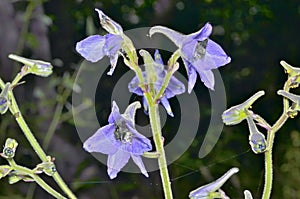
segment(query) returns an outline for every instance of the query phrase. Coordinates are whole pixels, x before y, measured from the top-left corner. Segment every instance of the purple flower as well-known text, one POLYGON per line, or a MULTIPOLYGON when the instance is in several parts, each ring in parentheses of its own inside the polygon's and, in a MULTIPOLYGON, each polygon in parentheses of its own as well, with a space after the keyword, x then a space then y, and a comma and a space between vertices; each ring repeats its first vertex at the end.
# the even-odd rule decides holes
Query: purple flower
POLYGON ((190 93, 194 86, 197 78, 197 72, 200 76, 201 80, 205 85, 207 87, 213 90, 214 88, 214 76, 212 70, 229 63, 231 59, 218 44, 208 38, 212 32, 212 27, 208 22, 199 31, 188 35, 184 35, 178 32, 163 26, 155 26, 151 28, 149 32, 150 36, 156 33, 160 33, 164 34, 178 46, 181 52, 181 58, 182 58, 186 68, 189 80, 188 81, 188 92, 190 93))
MULTIPOLYGON (((168 85, 166 88, 162 98, 158 101, 166 108, 168 114, 173 117, 174 116, 168 100, 168 99, 185 92, 185 87, 183 83, 173 76, 172 76, 168 85)), ((155 82, 147 82, 148 86, 148 89, 152 83, 154 86, 155 93, 158 93, 162 86, 164 79, 168 70, 164 69, 164 65, 160 54, 158 50, 156 50, 155 53, 155 61, 151 60, 153 65, 155 69, 155 76, 153 79, 156 79, 155 82)), ((140 96, 143 96, 143 92, 141 88, 139 86, 139 81, 137 77, 134 77, 129 84, 128 88, 130 92, 134 93, 140 96)), ((143 98, 143 105, 145 110, 147 111, 148 109, 148 104, 144 96, 143 98)), ((150 75, 151 74, 147 74, 147 72, 143 72, 144 79, 147 80, 152 79, 150 78, 146 77, 150 75)), ((152 59, 151 56, 149 57, 152 59)), ((142 51, 145 52, 147 51, 142 51)))
MULTIPOLYGON (((225 194, 221 191, 222 192, 215 192, 220 189, 223 185, 231 176, 239 171, 239 169, 235 167, 233 168, 232 168, 228 171, 225 174, 215 181, 208 184, 200 187, 195 190, 191 191, 189 195, 189 198, 194 199, 202 199, 217 198, 221 198, 220 195, 224 195, 225 194), (212 197, 212 196, 216 196, 217 197, 212 197)), ((224 198, 223 196, 222 198, 224 198)))
POLYGON ((108 56, 110 58, 111 68, 107 74, 112 75, 115 69, 120 51, 124 40, 123 37, 123 31, 120 25, 112 20, 108 17, 100 10, 96 9, 98 13, 102 27, 110 33, 103 36, 99 35, 93 35, 86 38, 76 44, 76 51, 82 55, 85 59, 92 62, 96 62, 102 59, 104 56, 108 56))
POLYGON ((136 109, 140 108, 141 106, 139 102, 135 102, 129 105, 126 110, 124 114, 120 114, 117 104, 113 100, 112 107, 112 111, 108 119, 109 124, 98 129, 97 132, 85 141, 83 147, 86 151, 90 152, 96 152, 106 154, 108 155, 107 166, 107 170, 108 174, 111 179, 115 178, 120 170, 124 167, 131 157, 136 165, 140 168, 141 172, 148 178, 148 174, 146 170, 142 161, 141 155, 145 152, 152 150, 152 146, 150 140, 136 131, 134 117, 135 117, 136 109))

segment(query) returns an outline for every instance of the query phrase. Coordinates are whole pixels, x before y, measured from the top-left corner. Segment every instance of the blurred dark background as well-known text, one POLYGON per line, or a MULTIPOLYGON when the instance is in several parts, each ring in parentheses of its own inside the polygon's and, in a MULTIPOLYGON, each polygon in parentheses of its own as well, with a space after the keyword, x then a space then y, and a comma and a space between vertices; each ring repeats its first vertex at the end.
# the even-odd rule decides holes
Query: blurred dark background
MULTIPOLYGON (((232 58, 232 63, 219 69, 225 85, 228 107, 240 103, 259 90, 266 90, 266 95, 254 105, 253 110, 273 124, 282 112, 282 100, 275 92, 282 88, 287 77, 278 61, 283 60, 294 66, 300 66, 300 39, 298 38, 300 29, 300 2, 296 0, 278 1, 239 0, 227 1, 206 0, 200 1, 156 0, 105 0, 101 1, 83 0, 31 0, 25 1, 0 0, 0 72, 2 80, 11 81, 21 67, 7 58, 9 52, 31 58, 49 61, 55 66, 53 76, 46 78, 29 76, 25 78, 26 84, 15 89, 17 99, 27 122, 48 153, 55 157, 58 170, 80 199, 109 198, 115 199, 162 198, 162 190, 158 172, 151 172, 148 179, 140 175, 120 172, 117 179, 110 181, 106 173, 106 167, 82 149, 82 143, 77 134, 71 114, 71 97, 76 70, 83 58, 75 52, 75 43, 91 34, 104 33, 94 8, 102 9, 106 14, 122 25, 124 30, 155 25, 164 25, 186 34, 197 31, 208 21, 215 27, 211 39, 219 43, 232 58)), ((240 167, 240 172, 224 185, 223 190, 232 198, 243 198, 243 190, 249 189, 255 198, 260 198, 263 189, 264 169, 264 156, 253 154, 248 143, 248 126, 244 123, 229 127, 225 127, 219 141, 209 155, 202 159, 198 159, 198 152, 208 126, 210 117, 210 101, 207 89, 199 80, 194 90, 198 93, 201 119, 197 137, 186 153, 169 167, 175 198, 187 198, 190 191, 217 178, 233 166, 240 167)), ((289 120, 276 136, 274 152, 274 181, 272 198, 299 198, 300 194, 300 137, 299 133, 300 121, 297 116, 294 120, 289 120)), ((19 164, 32 168, 40 162, 25 138, 11 115, 8 113, 0 117, 0 144, 3 145, 7 137, 16 138, 19 143, 16 160, 19 164)), ((16 198, 52 198, 36 185, 20 182, 11 186, 5 178, 0 181, 0 199, 16 198)), ((101 124, 105 124, 110 110, 110 101, 104 98, 97 101, 97 111, 101 113, 99 119, 101 124)), ((121 66, 114 73, 113 82, 126 71, 127 67, 121 66)), ((170 117, 164 129, 175 128, 170 117)), ((173 135, 165 134, 165 140, 172 139, 173 135)), ((111 93, 108 87, 100 93, 111 93)), ((88 108, 92 104, 88 102, 82 108, 88 108)), ((5 159, 0 159, 1 165, 6 164, 5 159)), ((55 186, 51 180, 45 177, 46 181, 55 186)), ((170 103, 178 105, 175 98, 170 103)), ((82 125, 88 125, 88 121, 82 121, 82 125)), ((165 52, 164 57, 170 55, 165 52)), ((184 76, 184 70, 180 70, 184 76)), ((173 107, 175 113, 177 108, 173 107)))

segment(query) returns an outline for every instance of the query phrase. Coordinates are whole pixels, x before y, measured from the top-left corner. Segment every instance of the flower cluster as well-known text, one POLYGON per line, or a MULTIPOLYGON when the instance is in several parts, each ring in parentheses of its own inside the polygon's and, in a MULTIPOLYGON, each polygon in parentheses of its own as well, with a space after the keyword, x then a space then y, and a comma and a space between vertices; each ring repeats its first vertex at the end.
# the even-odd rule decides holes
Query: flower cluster
MULTIPOLYGON (((143 71, 138 66, 138 58, 134 47, 131 40, 125 35, 121 26, 103 13, 103 12, 97 9, 101 25, 109 33, 103 36, 99 35, 93 35, 86 38, 76 44, 76 51, 87 60, 93 62, 97 62, 105 56, 109 57, 111 65, 108 75, 112 75, 117 63, 119 54, 124 58, 124 63, 135 72, 136 76, 131 80, 128 86, 129 91, 143 97, 143 104, 146 112, 152 107, 156 106, 160 103, 164 106, 170 116, 174 116, 168 99, 185 92, 185 86, 174 75, 179 66, 178 58, 181 57, 188 75, 188 91, 190 94, 197 80, 198 73, 205 86, 213 90, 215 82, 212 70, 229 63, 231 59, 220 46, 209 38, 212 32, 212 27, 208 22, 198 32, 187 35, 182 34, 163 26, 155 26, 150 29, 149 34, 151 36, 156 33, 161 33, 165 35, 175 43, 178 47, 169 60, 167 68, 164 65, 161 56, 158 50, 155 51, 154 58, 145 50, 138 51, 142 57, 144 62, 145 70, 143 71)), ((152 149, 150 140, 136 131, 134 120, 136 109, 141 107, 140 102, 135 102, 129 105, 124 114, 120 114, 117 104, 113 101, 112 106, 112 110, 108 119, 108 124, 100 128, 90 137, 85 141, 83 146, 86 151, 106 154, 108 155, 107 166, 107 170, 108 174, 111 179, 115 178, 120 170, 125 166, 131 157, 144 175, 148 176, 147 172, 142 160, 141 156, 152 149)), ((239 170, 234 167, 218 180, 206 186, 201 187, 190 194, 190 198, 205 198, 209 195, 217 193, 218 196, 226 196, 219 188, 229 177, 239 170)), ((154 154, 160 154, 155 158, 164 158, 165 155, 161 148, 163 137, 157 139, 157 135, 161 133, 156 131, 154 142, 158 151, 154 154)), ((166 169, 167 165, 160 165, 160 169, 166 169)), ((165 175, 168 171, 160 172, 165 175)), ((159 162, 167 162, 163 159, 159 162)))

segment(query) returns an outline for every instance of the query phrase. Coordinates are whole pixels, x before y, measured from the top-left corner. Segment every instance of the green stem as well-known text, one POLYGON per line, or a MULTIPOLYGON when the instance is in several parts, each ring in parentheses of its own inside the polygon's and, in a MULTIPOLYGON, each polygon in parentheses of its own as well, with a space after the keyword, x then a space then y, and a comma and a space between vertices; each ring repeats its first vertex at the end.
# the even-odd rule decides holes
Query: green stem
MULTIPOLYGON (((11 102, 9 109, 13 116, 14 115, 17 122, 27 139, 34 150, 41 160, 43 162, 47 162, 47 156, 34 136, 31 131, 24 119, 21 113, 14 96, 12 92, 13 91, 9 91, 9 99, 11 102)), ((74 199, 76 199, 76 197, 68 187, 60 176, 57 171, 53 176, 52 176, 61 189, 67 194, 69 198, 74 199)), ((0 80, 0 84, 1 88, 4 88, 4 83, 1 78, 0 80)))
POLYGON ((14 160, 12 159, 7 159, 7 160, 12 168, 15 170, 25 174, 26 175, 30 176, 34 181, 46 191, 50 194, 56 198, 61 199, 65 199, 65 197, 64 197, 56 191, 51 187, 42 179, 31 170, 27 168, 16 164, 14 160))
MULTIPOLYGON (((267 145, 268 147, 266 152, 265 153, 265 181, 262 199, 269 199, 271 195, 272 190, 273 174, 273 165, 272 158, 273 146, 275 137, 275 133, 281 128, 288 118, 287 111, 289 107, 289 103, 287 98, 283 98, 283 112, 279 119, 276 122, 271 128, 268 132, 267 145)), ((289 79, 284 85, 283 91, 284 90, 288 92, 289 90, 290 81, 289 79)))
POLYGON ((149 106, 149 114, 151 127, 155 145, 156 147, 156 151, 160 154, 158 158, 158 162, 159 166, 161 179, 164 192, 165 199, 171 199, 173 198, 172 193, 171 184, 168 171, 166 158, 163 143, 163 139, 161 131, 160 116, 159 117, 158 105, 154 102, 153 102, 149 93, 145 93, 145 96, 148 102, 149 106))

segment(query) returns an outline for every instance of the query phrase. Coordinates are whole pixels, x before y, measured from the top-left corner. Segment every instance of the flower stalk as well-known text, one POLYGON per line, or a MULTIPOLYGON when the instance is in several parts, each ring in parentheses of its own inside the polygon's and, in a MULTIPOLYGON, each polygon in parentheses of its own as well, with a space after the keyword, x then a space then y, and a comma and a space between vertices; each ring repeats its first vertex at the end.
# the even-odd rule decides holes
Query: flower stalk
MULTIPOLYGON (((275 140, 275 134, 283 125, 289 117, 287 113, 287 112, 289 108, 289 104, 288 99, 284 98, 283 99, 283 112, 282 114, 277 121, 270 129, 268 132, 267 143, 267 150, 265 153, 265 181, 262 199, 269 199, 271 195, 272 190, 273 174, 273 162, 272 157, 274 138, 275 140)), ((289 91, 290 87, 290 82, 291 82, 290 78, 289 78, 284 85, 283 90, 287 92, 289 91)))
MULTIPOLYGON (((152 130, 154 142, 156 147, 156 151, 160 154, 158 158, 158 162, 159 166, 161 179, 164 192, 165 199, 172 199, 173 197, 171 188, 171 184, 168 171, 166 157, 163 144, 163 140, 161 130, 160 118, 158 108, 158 106, 154 101, 150 100, 152 101, 148 101, 149 106, 149 114, 150 122, 152 130)), ((147 97, 147 101, 150 98, 148 97, 147 97)))
POLYGON ((40 186, 46 191, 54 197, 60 199, 66 199, 66 198, 56 191, 50 186, 41 178, 31 170, 27 168, 16 164, 16 163, 13 159, 9 159, 9 157, 7 160, 9 163, 12 169, 30 177, 40 186))

